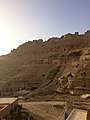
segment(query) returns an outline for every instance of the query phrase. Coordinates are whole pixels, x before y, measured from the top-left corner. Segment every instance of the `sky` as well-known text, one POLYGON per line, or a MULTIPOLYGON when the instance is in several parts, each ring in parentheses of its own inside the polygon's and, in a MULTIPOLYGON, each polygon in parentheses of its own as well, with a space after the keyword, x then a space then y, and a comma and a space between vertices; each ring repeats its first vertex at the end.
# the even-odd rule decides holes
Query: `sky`
POLYGON ((72 33, 76 32, 83 33, 88 30, 90 29, 90 0, 0 0, 0 55, 4 55, 9 53, 12 49, 16 48, 20 45, 28 41, 31 41, 36 39, 40 39, 47 40, 52 37, 59 37, 67 33, 72 33))

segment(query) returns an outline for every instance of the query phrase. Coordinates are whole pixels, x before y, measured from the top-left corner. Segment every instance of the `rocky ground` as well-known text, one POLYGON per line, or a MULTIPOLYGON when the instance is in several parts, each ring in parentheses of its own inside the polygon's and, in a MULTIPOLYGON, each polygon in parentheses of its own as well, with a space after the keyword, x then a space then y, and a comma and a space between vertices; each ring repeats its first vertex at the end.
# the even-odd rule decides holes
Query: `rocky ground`
POLYGON ((66 109, 66 108, 67 107, 67 110, 68 115, 70 114, 74 107, 75 110, 75 108, 79 109, 86 110, 90 109, 90 101, 86 102, 84 101, 80 102, 82 101, 77 101, 71 100, 73 101, 67 101, 67 105, 68 106, 64 106, 66 105, 66 100, 65 102, 63 101, 41 101, 27 102, 23 101, 18 104, 22 104, 23 108, 25 108, 29 111, 31 116, 36 120, 63 120, 64 118, 64 113, 66 109))
POLYGON ((60 114, 62 111, 63 107, 61 102, 57 102, 51 101, 53 102, 28 102, 30 103, 26 102, 22 103, 23 107, 28 109, 31 113, 31 114, 35 120, 57 120, 57 119, 60 115, 60 114), (58 106, 55 106, 56 105, 58 106))

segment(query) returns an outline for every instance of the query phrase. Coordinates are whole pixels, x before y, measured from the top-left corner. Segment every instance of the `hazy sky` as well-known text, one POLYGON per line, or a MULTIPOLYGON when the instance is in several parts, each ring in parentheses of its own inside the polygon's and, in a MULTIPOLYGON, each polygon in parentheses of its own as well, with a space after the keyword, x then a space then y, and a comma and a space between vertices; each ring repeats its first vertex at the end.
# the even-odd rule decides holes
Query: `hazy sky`
POLYGON ((90 0, 0 0, 0 55, 9 53, 12 49, 17 47, 21 44, 29 40, 37 39, 41 38, 45 40, 50 39, 48 38, 53 37, 55 36, 59 37, 64 34, 69 32, 72 33, 76 32, 77 31, 81 33, 83 33, 87 30, 90 29, 90 0))

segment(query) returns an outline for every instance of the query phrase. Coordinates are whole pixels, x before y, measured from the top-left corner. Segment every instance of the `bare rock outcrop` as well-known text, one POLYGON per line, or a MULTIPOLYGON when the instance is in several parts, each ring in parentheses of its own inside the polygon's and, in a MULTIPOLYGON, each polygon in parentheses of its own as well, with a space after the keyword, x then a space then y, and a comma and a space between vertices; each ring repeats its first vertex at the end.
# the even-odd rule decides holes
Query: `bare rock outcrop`
POLYGON ((90 31, 88 31, 84 33, 86 34, 80 35, 76 32, 75 34, 67 34, 59 38, 55 37, 51 38, 47 41, 43 42, 43 40, 42 39, 38 40, 29 41, 20 46, 16 49, 12 50, 8 55, 4 56, 0 56, 0 93, 1 95, 5 95, 7 94, 11 96, 15 92, 23 90, 29 90, 30 92, 28 96, 29 99, 31 95, 31 94, 36 96, 41 94, 42 92, 42 95, 61 94, 65 94, 80 95, 84 93, 90 93, 90 42, 90 31))

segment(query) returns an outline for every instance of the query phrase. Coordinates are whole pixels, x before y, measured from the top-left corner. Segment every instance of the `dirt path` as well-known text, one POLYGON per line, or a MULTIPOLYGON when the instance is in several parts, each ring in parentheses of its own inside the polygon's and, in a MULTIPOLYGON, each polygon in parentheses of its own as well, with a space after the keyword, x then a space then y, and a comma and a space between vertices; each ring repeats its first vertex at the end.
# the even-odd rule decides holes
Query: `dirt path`
POLYGON ((23 105, 23 107, 27 108, 35 119, 38 120, 57 120, 57 119, 60 115, 62 111, 63 108, 57 107, 54 106, 59 106, 65 104, 63 102, 59 102, 55 101, 57 102, 53 101, 49 101, 51 102, 27 102, 19 103, 23 105))

